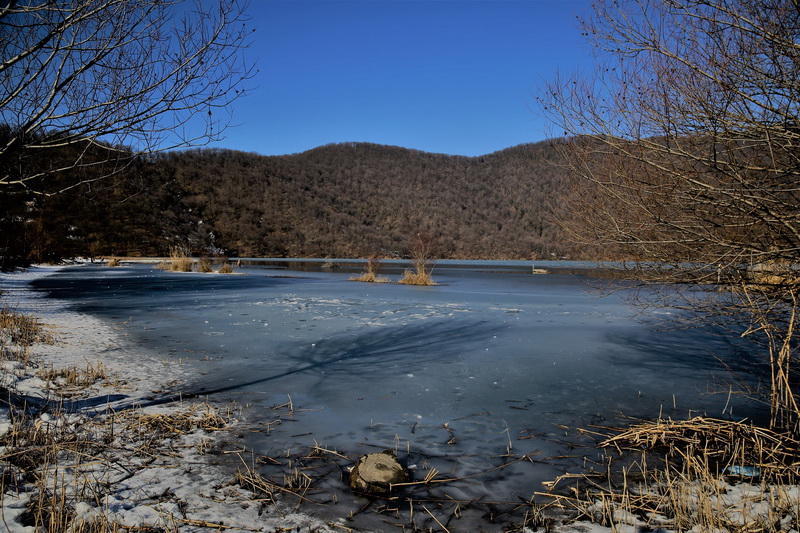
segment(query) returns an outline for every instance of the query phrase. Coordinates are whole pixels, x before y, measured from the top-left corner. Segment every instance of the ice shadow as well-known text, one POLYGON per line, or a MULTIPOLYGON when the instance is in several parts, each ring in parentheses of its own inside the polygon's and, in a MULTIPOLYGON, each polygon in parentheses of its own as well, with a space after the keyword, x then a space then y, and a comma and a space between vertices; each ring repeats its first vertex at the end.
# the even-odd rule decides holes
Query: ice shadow
POLYGON ((232 383, 230 376, 217 375, 212 382, 196 382, 185 387, 180 391, 162 395, 128 400, 113 407, 115 410, 164 404, 186 399, 229 392, 278 380, 295 374, 312 374, 324 378, 343 374, 369 376, 388 371, 399 372, 398 367, 406 366, 410 368, 426 362, 439 361, 459 355, 478 342, 486 341, 503 328, 485 321, 457 321, 440 320, 427 323, 383 327, 348 335, 319 340, 311 346, 307 341, 302 345, 288 346, 279 355, 291 364, 284 371, 253 376, 248 368, 238 374, 246 373, 252 379, 234 379, 232 383))
POLYGON ((63 269, 58 275, 44 277, 31 282, 35 290, 46 292, 49 297, 69 300, 94 299, 121 301, 131 301, 137 299, 147 299, 161 295, 173 298, 183 293, 212 294, 217 291, 245 291, 268 286, 276 286, 309 281, 301 278, 278 278, 255 274, 222 276, 214 274, 155 272, 150 268, 142 266, 120 267, 102 276, 86 276, 90 272, 94 275, 99 268, 88 266, 63 269))
POLYGON ((34 414, 42 412, 64 412, 73 413, 99 407, 107 408, 130 397, 120 394, 103 395, 92 397, 72 400, 70 399, 39 397, 20 393, 6 387, 0 387, 0 406, 34 414))
POLYGON ((668 370, 672 372, 729 372, 755 380, 769 379, 770 373, 769 364, 762 347, 752 341, 735 337, 730 330, 720 326, 708 325, 681 329, 664 327, 662 324, 645 332, 631 333, 610 332, 605 336, 608 342, 624 348, 624 353, 613 353, 606 356, 611 364, 618 367, 633 366, 657 372, 668 370), (637 355, 630 356, 631 351, 637 355))

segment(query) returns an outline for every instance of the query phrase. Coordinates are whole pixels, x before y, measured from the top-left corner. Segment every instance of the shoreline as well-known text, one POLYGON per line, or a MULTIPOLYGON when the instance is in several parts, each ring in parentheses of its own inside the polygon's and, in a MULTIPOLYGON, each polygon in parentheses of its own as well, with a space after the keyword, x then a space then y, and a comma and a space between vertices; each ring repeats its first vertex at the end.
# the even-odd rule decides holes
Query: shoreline
MULTIPOLYGON (((31 282, 64 267, 35 267, 23 272, 0 275, 1 307, 37 318, 53 342, 40 342, 31 346, 31 358, 25 362, 2 357, 2 386, 29 397, 53 400, 57 389, 65 401, 126 395, 108 404, 97 404, 92 411, 62 412, 53 408, 33 413, 27 422, 5 406, 0 406, 0 464, 5 488, 0 505, 0 521, 8 530, 33 533, 40 530, 29 524, 34 506, 52 506, 52 499, 40 498, 48 486, 58 487, 65 503, 57 513, 73 533, 122 532, 161 528, 182 532, 225 531, 295 531, 299 532, 366 531, 349 527, 344 517, 332 522, 294 511, 271 495, 258 494, 257 479, 250 491, 235 471, 237 460, 243 463, 245 474, 257 476, 247 463, 253 455, 243 448, 229 450, 246 426, 234 408, 200 399, 103 413, 103 407, 119 401, 129 405, 132 400, 167 391, 194 375, 190 368, 162 358, 129 340, 123 326, 72 310, 68 302, 44 296, 31 288, 31 282), (25 451, 20 442, 42 446, 41 435, 54 436, 45 445, 55 448, 40 464, 26 465, 17 460, 25 451), (75 446, 84 439, 93 441, 88 449, 75 446), (96 485, 86 490, 86 479, 92 478, 96 485), (73 374, 91 378, 83 384, 73 374)), ((529 513, 516 531, 527 533, 544 530, 562 533, 599 533, 621 531, 708 531, 718 517, 744 528, 776 515, 781 529, 756 529, 760 531, 796 530, 800 517, 800 486, 755 480, 732 481, 719 475, 681 480, 670 494, 654 483, 644 494, 633 486, 630 492, 600 491, 590 470, 559 477, 584 484, 577 498, 534 493, 554 499, 551 504, 531 503, 529 508, 542 514, 528 523, 529 513), (646 499, 654 510, 676 494, 683 498, 684 520, 697 520, 691 528, 674 528, 668 512, 645 513, 631 503, 631 497, 646 499)), ((670 429, 665 420, 650 424, 660 431, 670 429)), ((454 523, 450 531, 465 531, 454 523)))
MULTIPOLYGON (((41 496, 36 482, 49 475, 62 487, 66 512, 75 531, 102 523, 131 528, 168 528, 172 531, 281 531, 289 528, 295 531, 327 533, 335 530, 321 520, 274 503, 266 506, 255 495, 233 483, 232 462, 219 447, 241 424, 232 409, 198 399, 101 414, 103 403, 93 413, 79 410, 69 413, 50 408, 34 413, 29 425, 41 434, 51 432, 56 440, 66 434, 112 439, 105 450, 93 450, 93 461, 75 459, 86 450, 75 451, 67 444, 55 454, 56 461, 26 470, 12 462, 21 453, 17 434, 20 415, 4 405, 0 409, 0 465, 4 477, 14 477, 16 491, 5 490, 0 503, 0 517, 9 531, 34 532, 30 509, 41 496), (85 482, 91 476, 99 482, 87 492, 85 482)), ((37 278, 53 274, 64 267, 35 267, 19 272, 0 276, 1 307, 37 318, 53 342, 32 344, 28 361, 2 360, 2 385, 21 395, 46 400, 79 400, 124 395, 126 402, 168 389, 192 376, 188 368, 167 361, 129 341, 119 327, 95 317, 72 310, 67 302, 39 294, 29 285, 37 278)))

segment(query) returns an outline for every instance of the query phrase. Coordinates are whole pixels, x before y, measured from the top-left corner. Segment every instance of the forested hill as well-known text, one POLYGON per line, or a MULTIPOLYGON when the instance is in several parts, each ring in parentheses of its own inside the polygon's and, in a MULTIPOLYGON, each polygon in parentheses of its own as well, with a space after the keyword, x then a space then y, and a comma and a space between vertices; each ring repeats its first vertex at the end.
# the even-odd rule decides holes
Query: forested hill
POLYGON ((553 164, 557 153, 552 145, 546 142, 519 146, 476 158, 426 153, 397 147, 360 143, 331 144, 298 154, 268 157, 226 150, 204 150, 171 154, 163 161, 173 168, 176 180, 186 191, 185 202, 195 212, 201 212, 204 223, 213 226, 216 245, 244 256, 362 256, 372 254, 404 254, 409 237, 421 231, 432 236, 437 256, 459 258, 522 258, 558 255, 568 252, 547 216, 548 206, 559 196, 559 168, 553 164))
POLYGON ((445 258, 544 258, 576 255, 548 217, 549 209, 558 202, 564 182, 555 145, 549 142, 518 146, 480 157, 451 156, 365 143, 331 144, 294 155, 266 156, 229 150, 197 150, 169 153, 138 162, 119 176, 89 183, 52 197, 34 197, 26 204, 14 201, 14 205, 35 205, 34 216, 26 212, 25 242, 30 260, 49 260, 72 255, 164 255, 173 244, 186 244, 194 254, 217 253, 242 256, 272 256, 361 257, 370 255, 405 256, 410 238, 420 232, 432 238, 434 256, 445 258))

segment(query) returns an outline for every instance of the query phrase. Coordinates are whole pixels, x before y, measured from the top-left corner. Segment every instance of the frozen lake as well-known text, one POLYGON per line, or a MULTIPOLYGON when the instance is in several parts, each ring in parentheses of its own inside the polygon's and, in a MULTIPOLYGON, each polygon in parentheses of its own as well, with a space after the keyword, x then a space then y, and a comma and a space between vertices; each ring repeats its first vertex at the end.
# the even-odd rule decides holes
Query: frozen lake
MULTIPOLYGON (((271 407, 291 399, 296 411, 290 421, 270 426, 271 431, 244 431, 240 443, 272 457, 316 443, 352 456, 387 448, 397 449, 402 460, 417 466, 419 478, 430 465, 449 476, 472 476, 467 480, 442 486, 431 493, 442 498, 509 501, 541 489, 540 482, 583 464, 581 457, 590 450, 575 449, 574 432, 562 428, 617 423, 619 414, 640 417, 699 415, 742 417, 758 413, 742 396, 727 397, 728 382, 741 377, 736 371, 754 366, 757 358, 745 345, 733 345, 710 328, 676 330, 676 315, 665 309, 638 310, 629 303, 630 291, 618 283, 616 292, 600 292, 592 286, 615 283, 588 277, 579 264, 536 264, 553 270, 548 275, 532 275, 530 262, 448 262, 437 265, 433 276, 441 285, 428 288, 346 281, 359 267, 342 263, 336 271, 322 271, 318 262, 257 262, 242 268, 237 276, 165 273, 146 265, 71 268, 37 282, 35 287, 72 302, 77 309, 122 324, 138 343, 197 368, 198 382, 188 384, 186 391, 215 391, 214 398, 242 402, 249 426, 256 428, 283 415, 271 407), (528 454, 535 462, 519 462, 491 473, 475 474, 504 464, 510 446, 512 455, 528 454)), ((334 514, 340 515, 362 503, 343 492, 334 514)), ((334 493, 342 487, 338 475, 318 484, 334 493)), ((403 265, 387 264, 383 273, 396 279, 403 265)))

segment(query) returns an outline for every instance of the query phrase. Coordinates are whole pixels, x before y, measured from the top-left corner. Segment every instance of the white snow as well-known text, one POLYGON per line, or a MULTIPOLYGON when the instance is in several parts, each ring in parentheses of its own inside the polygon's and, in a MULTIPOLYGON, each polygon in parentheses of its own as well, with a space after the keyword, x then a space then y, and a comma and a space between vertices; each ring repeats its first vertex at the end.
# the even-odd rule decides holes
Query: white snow
MULTIPOLYGON (((226 531, 274 531, 329 532, 336 531, 319 519, 295 511, 278 503, 265 507, 250 493, 231 483, 232 477, 229 471, 212 463, 200 444, 216 435, 197 430, 181 436, 170 445, 171 454, 155 458, 149 465, 133 464, 130 454, 120 451, 120 462, 129 461, 117 471, 104 470, 95 472, 96 477, 110 482, 110 487, 99 501, 80 501, 75 506, 76 517, 87 520, 100 515, 129 527, 163 527, 179 532, 210 531, 202 522, 224 525, 226 531)), ((155 390, 168 390, 189 376, 189 370, 137 346, 126 339, 123 329, 94 317, 71 310, 66 302, 44 297, 30 288, 31 281, 58 271, 60 267, 34 267, 25 271, 0 276, 0 288, 3 292, 2 306, 38 317, 58 340, 54 345, 35 345, 31 364, 27 366, 17 361, 3 361, 0 365, 3 386, 15 388, 18 392, 43 398, 48 396, 47 382, 35 376, 37 370, 46 367, 59 368, 103 364, 111 379, 89 386, 80 396, 90 396, 121 393, 133 397, 144 396, 155 390)), ((18 521, 34 493, 29 488, 17 494, 7 489, 0 505, 0 523, 11 532, 34 533, 34 528, 22 526, 18 521)), ((44 430, 59 427, 68 432, 92 424, 83 414, 57 415, 42 413, 34 424, 44 430)), ((182 402, 177 404, 141 409, 140 414, 172 413, 190 408, 200 402, 182 402)), ((0 408, 0 438, 12 428, 8 410, 0 408)), ((76 471, 68 465, 61 465, 61 472, 67 479, 76 471)), ((235 429, 235 421, 229 430, 235 429)))

